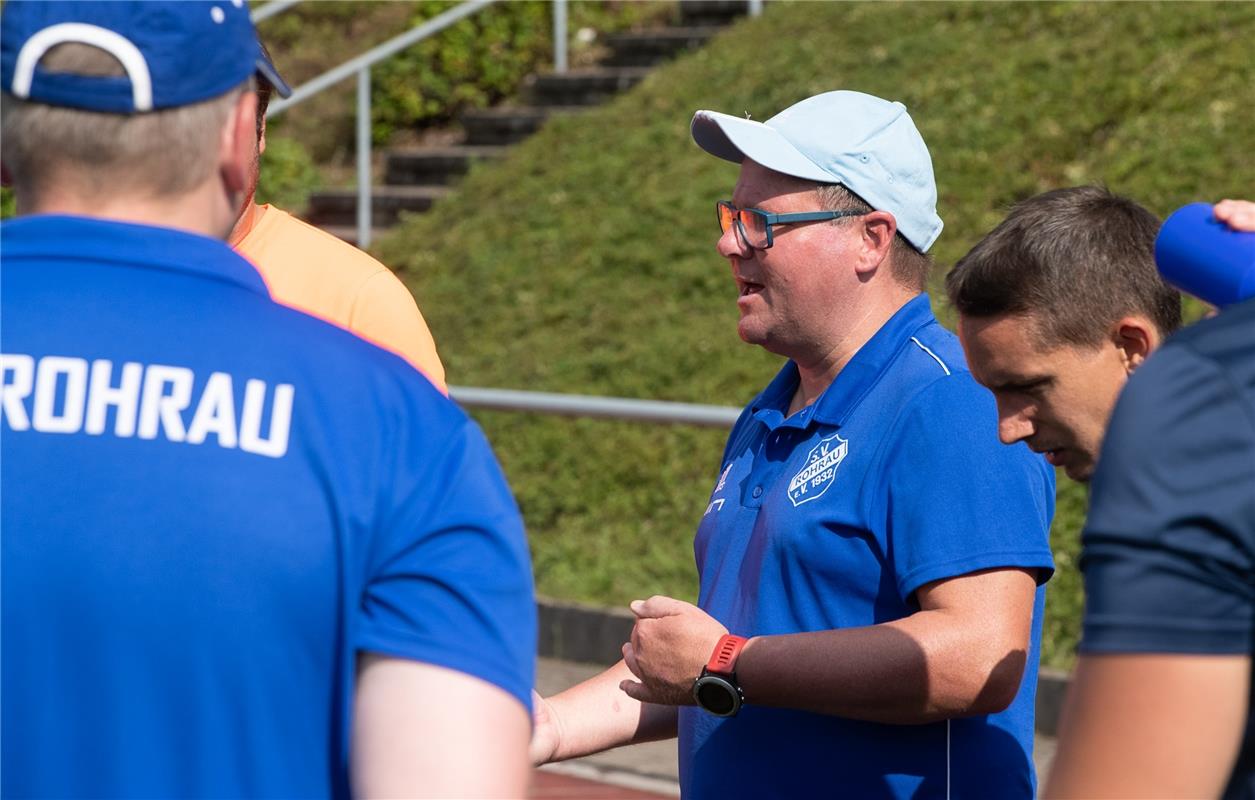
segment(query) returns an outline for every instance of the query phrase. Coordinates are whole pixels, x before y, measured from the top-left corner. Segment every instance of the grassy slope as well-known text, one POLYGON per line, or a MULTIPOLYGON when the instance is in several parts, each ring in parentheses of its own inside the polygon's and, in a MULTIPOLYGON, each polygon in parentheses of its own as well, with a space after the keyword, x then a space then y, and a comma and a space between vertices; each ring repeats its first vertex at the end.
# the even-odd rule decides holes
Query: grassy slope
MULTIPOLYGON (((1100 181, 1163 214, 1186 201, 1250 194, 1255 184, 1255 80, 1250 53, 1255 30, 1255 4, 779 4, 758 20, 739 24, 703 51, 657 72, 634 93, 578 118, 559 120, 515 151, 506 163, 472 173, 463 191, 381 243, 386 261, 403 270, 432 326, 454 383, 741 405, 775 373, 779 359, 738 342, 733 287, 716 253, 713 202, 729 194, 737 168, 704 155, 688 139, 692 111, 707 107, 761 119, 811 93, 849 87, 905 102, 933 151, 946 230, 935 249, 941 275, 1017 200, 1056 186, 1100 181)), ((691 598, 696 590, 690 538, 716 475, 724 435, 719 431, 478 413, 506 468, 530 526, 539 590, 550 595, 613 603, 659 591, 691 598)), ((1081 601, 1075 562, 1077 533, 1086 502, 1082 489, 1063 480, 1053 539, 1060 567, 1050 595, 1044 656, 1063 666, 1071 659, 1081 601)), ((951 314, 933 294, 943 321, 951 314)))

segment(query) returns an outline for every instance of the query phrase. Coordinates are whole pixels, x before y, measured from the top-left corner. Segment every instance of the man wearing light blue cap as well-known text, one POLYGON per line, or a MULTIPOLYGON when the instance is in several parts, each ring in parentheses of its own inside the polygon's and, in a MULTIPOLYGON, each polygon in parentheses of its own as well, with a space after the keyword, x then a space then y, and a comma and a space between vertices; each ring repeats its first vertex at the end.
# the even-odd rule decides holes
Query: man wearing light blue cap
POLYGON ((1031 797, 1036 787, 1032 758, 1033 709, 1045 584, 1053 569, 1047 534, 1053 510, 1053 473, 1025 447, 1006 448, 998 440, 991 397, 968 374, 956 337, 938 326, 924 291, 929 263, 925 253, 942 231, 929 152, 903 105, 848 90, 809 97, 763 123, 713 112, 697 111, 691 134, 705 151, 741 166, 731 201, 718 203, 720 254, 728 259, 737 289, 740 338, 790 359, 772 383, 747 407, 732 432, 694 542, 701 587, 697 606, 661 596, 631 604, 638 621, 620 666, 539 706, 534 759, 567 758, 605 746, 678 733, 682 791, 686 797, 1031 797))
POLYGON ((281 87, 261 54, 245 2, 9 2, 0 20, 1 152, 22 216, 0 227, 0 463, 0 627, 3 631, 0 794, 6 797, 175 797, 523 796, 537 627, 528 552, 518 511, 480 430, 405 360, 321 321, 275 303, 255 269, 223 243, 239 209, 256 143, 254 73, 281 87))

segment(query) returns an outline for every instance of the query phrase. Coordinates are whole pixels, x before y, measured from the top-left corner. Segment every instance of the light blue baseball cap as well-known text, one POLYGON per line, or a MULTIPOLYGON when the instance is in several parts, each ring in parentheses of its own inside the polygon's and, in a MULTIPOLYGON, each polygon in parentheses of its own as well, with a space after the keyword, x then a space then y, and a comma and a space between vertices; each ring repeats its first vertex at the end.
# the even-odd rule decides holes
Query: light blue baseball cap
POLYGON ((922 253, 928 250, 940 234, 944 225, 936 210, 937 193, 931 160, 927 147, 903 104, 853 91, 842 90, 824 93, 802 100, 763 122, 707 110, 696 111, 691 124, 691 135, 700 148, 720 158, 740 164, 746 157, 773 171, 816 182, 842 184, 876 209, 894 214, 899 232, 922 253))

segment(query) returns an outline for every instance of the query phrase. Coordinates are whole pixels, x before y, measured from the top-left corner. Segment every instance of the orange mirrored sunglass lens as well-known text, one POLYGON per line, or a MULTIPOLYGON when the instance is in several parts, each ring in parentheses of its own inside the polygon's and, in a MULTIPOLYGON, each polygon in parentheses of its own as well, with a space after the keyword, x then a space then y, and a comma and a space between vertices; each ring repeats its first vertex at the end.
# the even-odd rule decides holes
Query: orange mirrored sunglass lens
POLYGON ((725 233, 733 226, 734 222, 740 222, 737 226, 738 239, 742 240, 751 247, 761 249, 767 247, 767 226, 764 218, 761 214, 750 210, 738 209, 723 200, 716 204, 721 231, 725 233))
POLYGON ((767 227, 763 217, 759 214, 752 211, 742 210, 739 214, 743 234, 747 237, 750 246, 761 249, 766 246, 767 227))

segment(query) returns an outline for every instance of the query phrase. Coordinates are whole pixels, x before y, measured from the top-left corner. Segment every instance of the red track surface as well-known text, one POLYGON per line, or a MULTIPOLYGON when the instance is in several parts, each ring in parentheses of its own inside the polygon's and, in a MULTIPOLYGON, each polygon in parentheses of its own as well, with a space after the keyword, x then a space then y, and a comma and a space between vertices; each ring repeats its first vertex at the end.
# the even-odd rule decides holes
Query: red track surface
POLYGON ((548 771, 534 770, 530 796, 531 800, 676 800, 671 796, 600 783, 577 777, 548 771))

